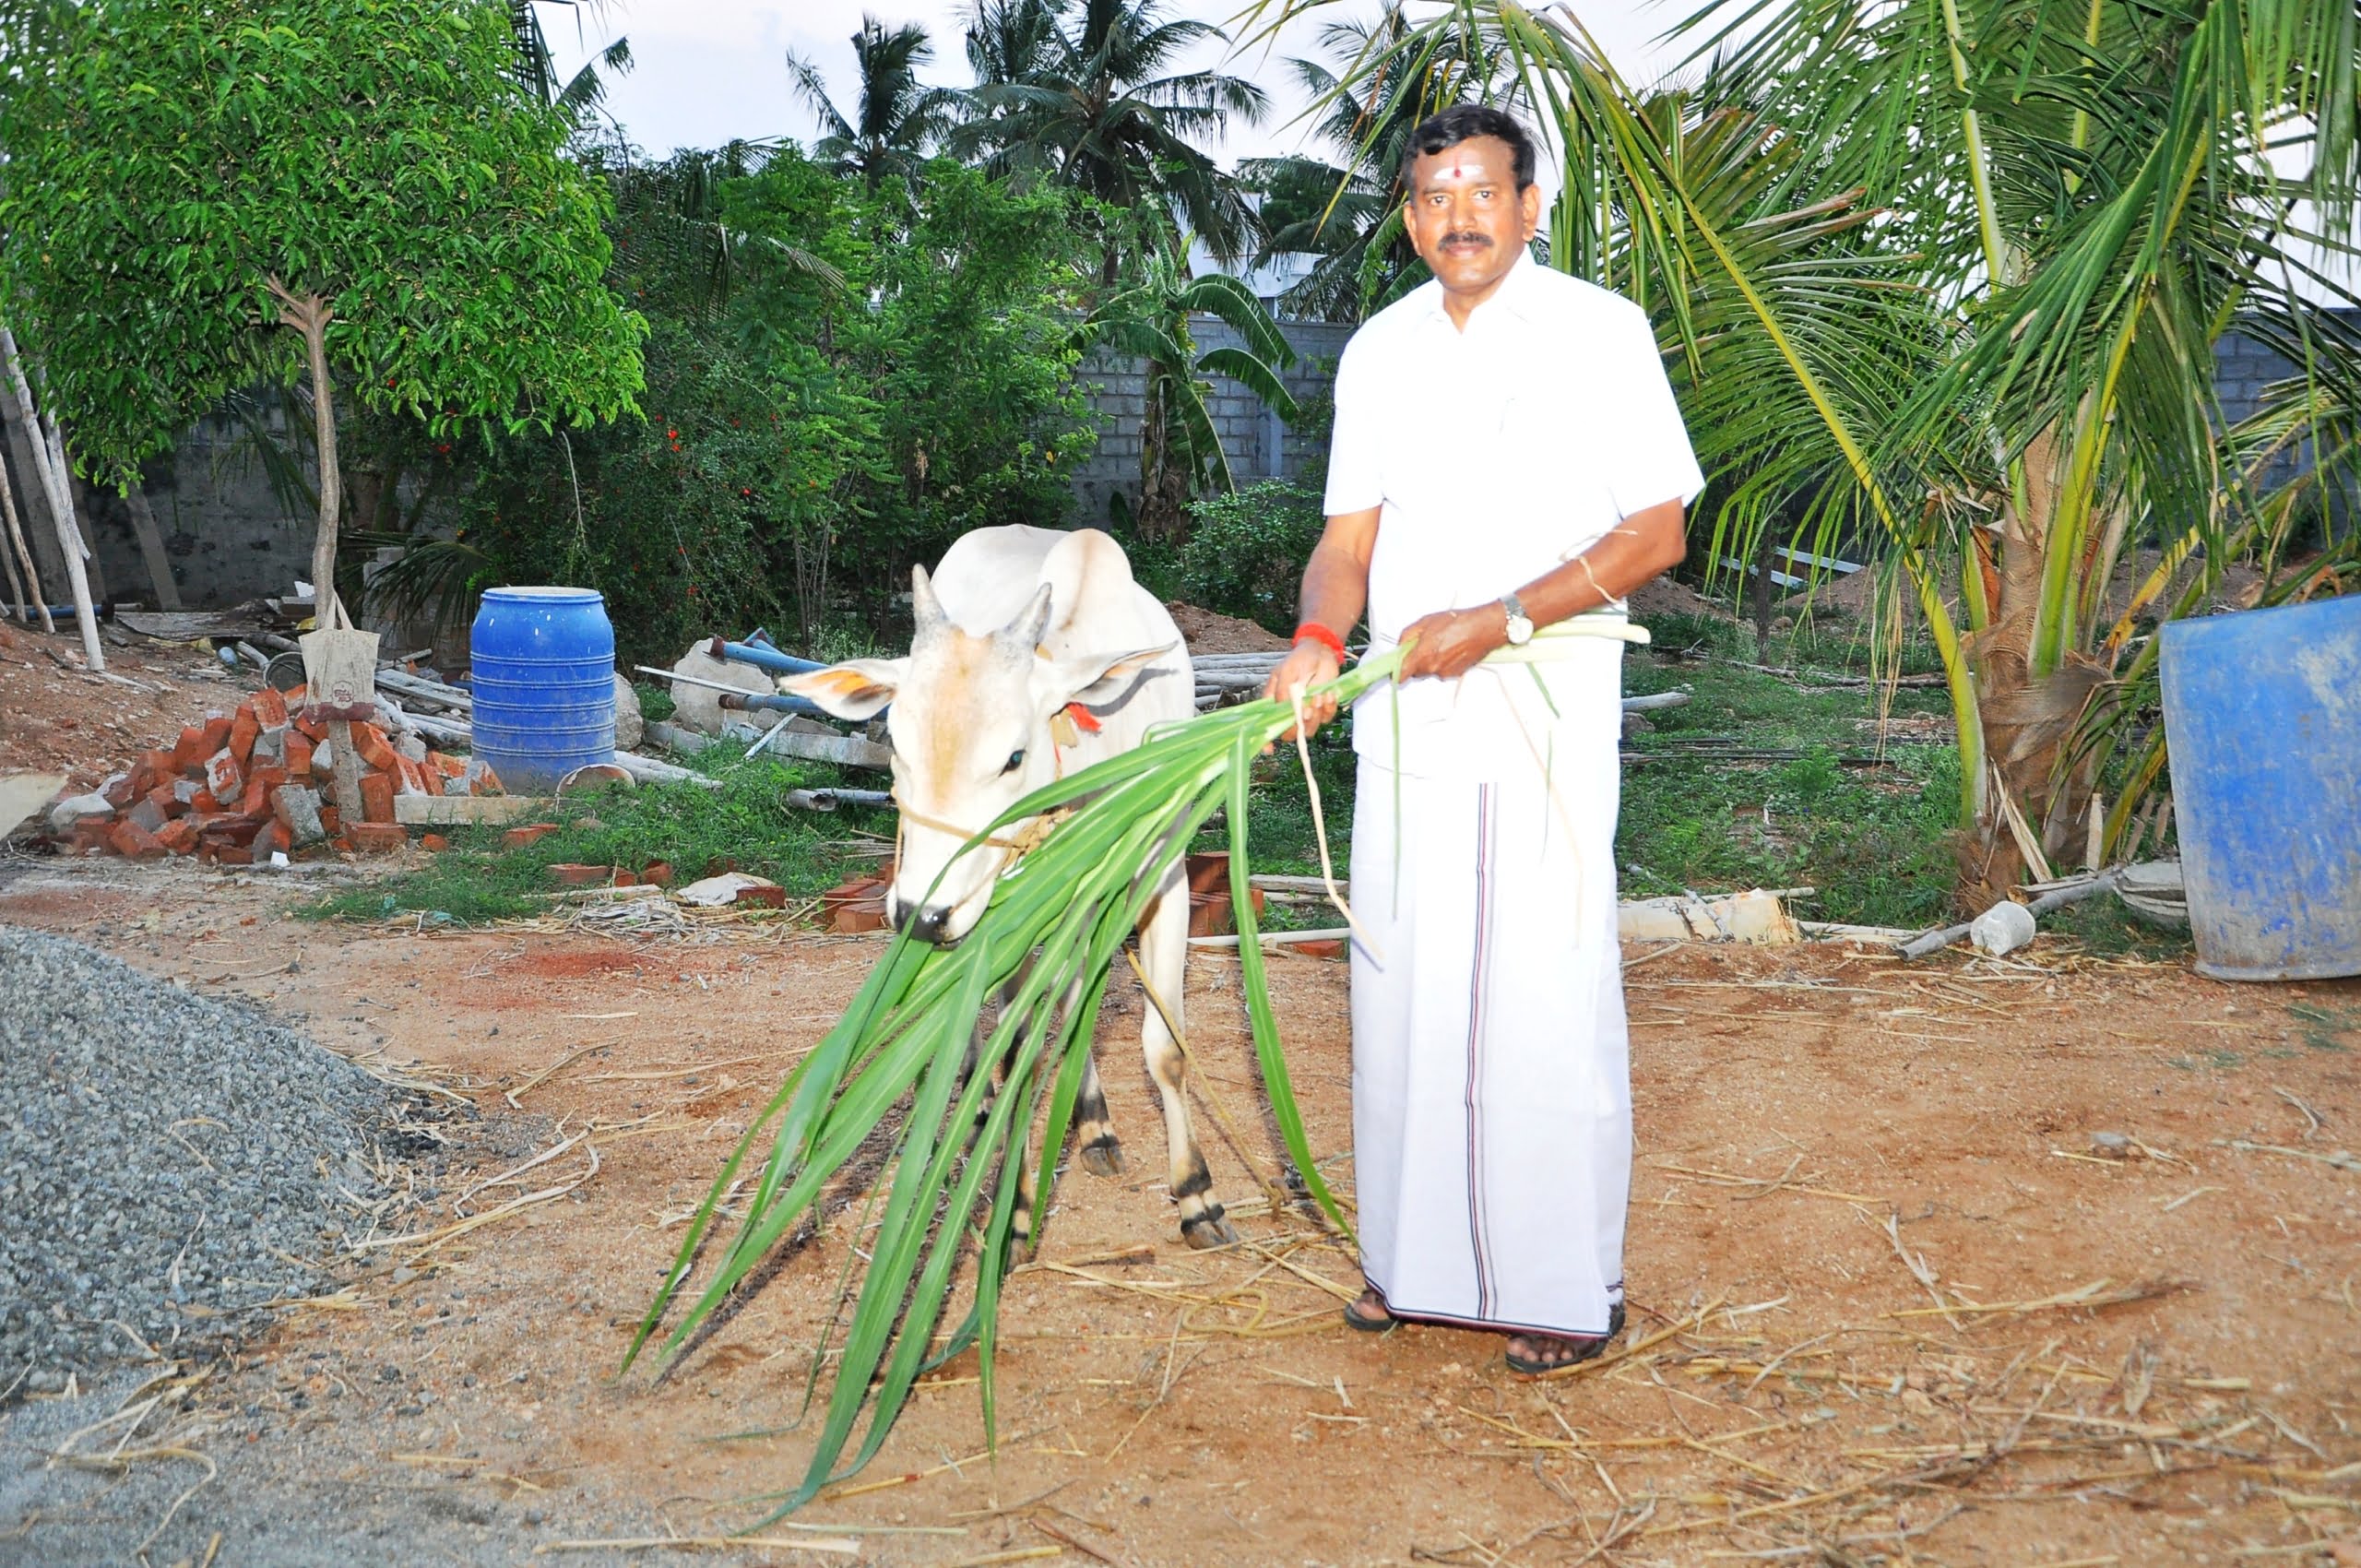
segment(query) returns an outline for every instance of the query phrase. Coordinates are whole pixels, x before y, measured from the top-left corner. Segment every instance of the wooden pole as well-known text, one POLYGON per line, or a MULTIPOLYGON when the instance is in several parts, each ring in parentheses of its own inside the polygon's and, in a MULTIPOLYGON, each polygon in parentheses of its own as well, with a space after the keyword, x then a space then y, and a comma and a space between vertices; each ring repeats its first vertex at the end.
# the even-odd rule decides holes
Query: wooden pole
POLYGON ((133 528, 160 611, 181 611, 183 603, 154 515, 142 489, 136 485, 124 496, 133 528))
POLYGON ((33 449, 34 461, 63 554, 89 669, 94 672, 105 672, 105 658, 99 636, 85 563, 88 552, 74 517, 68 482, 53 463, 62 453, 62 441, 43 431, 12 329, 0 324, 0 357, 6 359, 6 395, 13 399, 33 449))

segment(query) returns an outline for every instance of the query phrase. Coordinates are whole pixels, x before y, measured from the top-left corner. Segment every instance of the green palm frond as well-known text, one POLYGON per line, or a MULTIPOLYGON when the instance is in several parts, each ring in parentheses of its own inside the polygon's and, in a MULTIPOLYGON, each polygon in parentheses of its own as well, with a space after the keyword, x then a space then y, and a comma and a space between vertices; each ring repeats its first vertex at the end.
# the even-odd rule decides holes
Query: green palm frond
MULTIPOLYGON (((968 848, 1034 819, 1061 818, 995 888, 989 911, 958 946, 935 949, 897 934, 839 1024, 794 1069, 721 1167, 623 1360, 628 1369, 685 1301, 658 1353, 673 1358, 794 1228, 813 1215, 819 1196, 908 1095, 885 1199, 815 1445, 800 1484, 777 1497, 775 1520, 873 1457, 924 1371, 975 1346, 988 1433, 996 1420, 996 1310, 1008 1266, 1026 1130, 1045 1115, 1049 1131, 1031 1212, 1043 1219, 1109 972, 1173 861, 1215 811, 1228 809, 1234 875, 1247 874, 1247 786, 1253 761, 1294 719, 1287 706, 1266 701, 1203 716, 1027 797, 977 836, 968 848), (739 1227, 693 1289, 725 1197, 751 1171, 753 1183, 739 1227), (986 996, 1014 984, 996 1022, 968 1055, 986 996), (967 1310, 943 1335, 963 1264, 974 1275, 967 1310)), ((1308 1193, 1341 1231, 1350 1230, 1315 1161, 1292 1093, 1251 909, 1240 909, 1241 970, 1255 1048, 1281 1137, 1308 1193)), ((1400 653, 1358 666, 1332 689, 1344 701, 1391 673, 1400 653)))

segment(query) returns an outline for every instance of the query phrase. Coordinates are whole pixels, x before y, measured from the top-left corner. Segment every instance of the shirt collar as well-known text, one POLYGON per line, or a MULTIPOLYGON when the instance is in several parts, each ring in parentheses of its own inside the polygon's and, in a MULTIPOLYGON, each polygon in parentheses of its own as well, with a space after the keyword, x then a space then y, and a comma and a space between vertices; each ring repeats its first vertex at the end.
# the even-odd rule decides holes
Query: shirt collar
MULTIPOLYGON (((1499 305, 1504 313, 1530 321, 1532 282, 1541 269, 1533 257, 1529 244, 1519 255, 1495 293, 1470 315, 1471 325, 1476 315, 1499 305)), ((1431 279, 1420 288, 1426 296, 1427 318, 1450 324, 1441 282, 1431 279)))

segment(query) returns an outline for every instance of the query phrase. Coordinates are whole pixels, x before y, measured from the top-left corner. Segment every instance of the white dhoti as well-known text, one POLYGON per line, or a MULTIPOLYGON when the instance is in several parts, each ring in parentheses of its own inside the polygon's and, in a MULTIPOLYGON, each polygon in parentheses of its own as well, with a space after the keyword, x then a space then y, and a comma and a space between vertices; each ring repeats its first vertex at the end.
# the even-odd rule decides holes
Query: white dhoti
MULTIPOLYGON (((1603 1336, 1622 1292, 1622 1248, 1632 1153, 1628 1043, 1617 944, 1613 839, 1618 805, 1620 644, 1597 640, 1548 665, 1546 703, 1525 669, 1475 671, 1468 681, 1498 681, 1517 728, 1514 746, 1437 745, 1441 731, 1409 736, 1403 772, 1363 746, 1352 841, 1351 901, 1368 937, 1352 954, 1353 1107, 1358 1231, 1365 1276, 1396 1315, 1561 1336, 1603 1336), (1465 778, 1468 756, 1489 756, 1465 778)), ((1490 699, 1468 707, 1497 721, 1504 705, 1490 699)))

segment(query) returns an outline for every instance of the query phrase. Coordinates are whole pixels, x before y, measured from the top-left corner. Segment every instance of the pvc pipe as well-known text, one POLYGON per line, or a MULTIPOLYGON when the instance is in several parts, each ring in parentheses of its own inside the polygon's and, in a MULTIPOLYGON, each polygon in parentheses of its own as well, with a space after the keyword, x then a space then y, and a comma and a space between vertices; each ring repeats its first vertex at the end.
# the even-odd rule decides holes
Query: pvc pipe
POLYGON ((706 650, 712 658, 749 664, 776 673, 791 674, 808 673, 828 668, 825 664, 788 655, 767 647, 751 643, 732 642, 716 636, 706 650))

